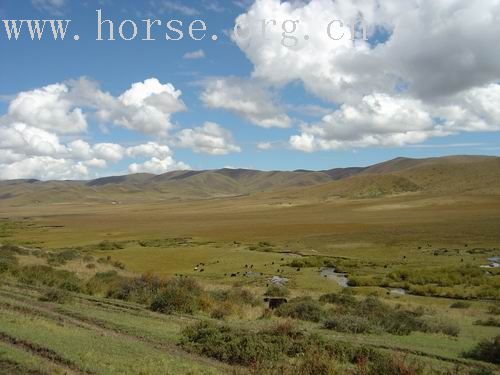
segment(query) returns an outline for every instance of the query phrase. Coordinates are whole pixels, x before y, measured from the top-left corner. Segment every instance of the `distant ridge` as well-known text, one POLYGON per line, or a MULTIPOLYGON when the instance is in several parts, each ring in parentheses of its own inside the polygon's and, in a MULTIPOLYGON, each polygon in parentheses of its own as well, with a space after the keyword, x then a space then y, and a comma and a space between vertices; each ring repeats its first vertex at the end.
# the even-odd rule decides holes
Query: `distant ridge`
POLYGON ((301 170, 291 171, 262 171, 246 169, 228 169, 192 171, 174 171, 159 175, 147 174, 147 173, 105 177, 89 181, 48 181, 44 182, 32 179, 0 181, 0 204, 54 203, 92 201, 102 202, 148 200, 182 200, 230 197, 270 192, 279 196, 328 198, 333 196, 355 198, 377 197, 397 194, 412 193, 444 194, 458 193, 498 194, 500 190, 500 158, 488 156, 460 156, 453 156, 422 159, 398 158, 366 167, 338 168, 320 171, 301 170))

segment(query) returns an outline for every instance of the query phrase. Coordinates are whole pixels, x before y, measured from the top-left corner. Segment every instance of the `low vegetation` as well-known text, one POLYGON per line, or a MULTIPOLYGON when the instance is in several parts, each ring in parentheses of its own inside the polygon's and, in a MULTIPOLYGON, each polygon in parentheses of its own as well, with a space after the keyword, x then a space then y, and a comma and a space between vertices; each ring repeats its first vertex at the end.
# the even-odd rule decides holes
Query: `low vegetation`
POLYGON ((465 353, 465 356, 471 358, 496 364, 500 364, 500 335, 491 340, 486 340, 481 342, 474 348, 470 351, 465 353))
POLYGON ((353 374, 401 374, 403 369, 409 374, 418 374, 422 373, 423 366, 414 364, 399 358, 385 355, 373 350, 346 344, 339 344, 328 341, 319 336, 307 334, 297 330, 291 322, 280 323, 268 329, 254 332, 206 322, 200 322, 185 329, 182 334, 180 345, 187 350, 234 365, 246 366, 259 369, 259 374, 304 374, 308 375, 353 374))

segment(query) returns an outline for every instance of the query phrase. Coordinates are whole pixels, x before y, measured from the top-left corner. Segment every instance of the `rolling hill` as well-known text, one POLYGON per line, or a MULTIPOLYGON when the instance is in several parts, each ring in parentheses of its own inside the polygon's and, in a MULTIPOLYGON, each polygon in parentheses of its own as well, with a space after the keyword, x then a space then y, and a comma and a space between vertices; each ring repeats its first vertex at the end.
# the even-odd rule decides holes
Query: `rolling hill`
POLYGON ((367 167, 340 168, 320 171, 299 170, 295 171, 262 171, 243 169, 230 169, 191 171, 175 171, 160 175, 145 174, 105 177, 90 181, 48 181, 26 180, 0 181, 0 204, 19 205, 37 203, 100 202, 128 202, 154 200, 175 200, 208 199, 265 193, 270 193, 274 196, 285 195, 290 198, 309 197, 325 198, 334 197, 361 198, 372 198, 405 193, 422 193, 440 195, 456 193, 500 194, 500 158, 484 156, 452 156, 448 157, 420 159, 399 158, 367 167))

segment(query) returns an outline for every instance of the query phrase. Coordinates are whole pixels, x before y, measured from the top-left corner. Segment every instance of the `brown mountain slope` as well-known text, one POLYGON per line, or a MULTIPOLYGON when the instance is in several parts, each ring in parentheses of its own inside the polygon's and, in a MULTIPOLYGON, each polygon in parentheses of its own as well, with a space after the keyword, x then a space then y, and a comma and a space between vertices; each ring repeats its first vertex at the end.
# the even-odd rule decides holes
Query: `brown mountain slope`
POLYGON ((216 198, 261 193, 270 193, 274 196, 284 196, 292 198, 309 197, 322 199, 333 197, 366 198, 408 193, 445 194, 457 193, 500 194, 500 158, 476 156, 453 156, 453 157, 418 159, 399 158, 364 168, 347 168, 316 172, 312 171, 297 171, 291 172, 275 171, 267 172, 243 169, 225 169, 209 171, 174 171, 162 175, 140 174, 124 176, 107 177, 91 181, 54 181, 42 182, 34 180, 0 181, 0 204, 62 203, 73 202, 126 202, 156 200, 182 200, 216 198))

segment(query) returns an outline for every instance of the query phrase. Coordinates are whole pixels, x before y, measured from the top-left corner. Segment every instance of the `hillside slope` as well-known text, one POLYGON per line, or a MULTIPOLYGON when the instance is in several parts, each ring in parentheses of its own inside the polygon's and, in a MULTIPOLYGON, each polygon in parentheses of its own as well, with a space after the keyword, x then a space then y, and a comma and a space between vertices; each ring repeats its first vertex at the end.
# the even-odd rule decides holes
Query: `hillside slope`
POLYGON ((312 197, 323 199, 331 197, 372 198, 405 193, 448 194, 457 193, 500 194, 500 158, 481 156, 453 156, 451 157, 420 159, 399 158, 364 168, 340 168, 322 171, 262 171, 243 169, 227 169, 199 171, 175 171, 160 175, 140 174, 107 177, 89 181, 50 181, 44 182, 33 180, 0 181, 0 204, 20 205, 37 203, 101 202, 106 203, 129 202, 155 200, 185 200, 230 197, 260 193, 270 193, 274 196, 284 195, 291 198, 312 197))

